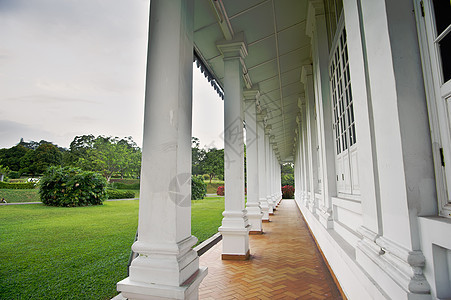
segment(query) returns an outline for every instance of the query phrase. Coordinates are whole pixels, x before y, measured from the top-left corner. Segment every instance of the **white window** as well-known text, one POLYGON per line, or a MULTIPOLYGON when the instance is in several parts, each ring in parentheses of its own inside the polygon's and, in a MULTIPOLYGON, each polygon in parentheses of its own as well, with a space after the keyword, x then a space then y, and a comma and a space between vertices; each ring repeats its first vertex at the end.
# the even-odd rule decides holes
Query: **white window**
POLYGON ((332 49, 330 58, 329 71, 332 98, 333 120, 333 125, 335 142, 337 190, 339 194, 360 194, 358 179, 357 156, 357 142, 351 85, 348 54, 347 47, 346 33, 342 20, 339 25, 332 49))
POLYGON ((432 134, 438 198, 440 215, 451 217, 451 201, 450 197, 451 185, 451 2, 448 0, 416 0, 416 8, 423 69, 428 105, 430 124, 432 134))

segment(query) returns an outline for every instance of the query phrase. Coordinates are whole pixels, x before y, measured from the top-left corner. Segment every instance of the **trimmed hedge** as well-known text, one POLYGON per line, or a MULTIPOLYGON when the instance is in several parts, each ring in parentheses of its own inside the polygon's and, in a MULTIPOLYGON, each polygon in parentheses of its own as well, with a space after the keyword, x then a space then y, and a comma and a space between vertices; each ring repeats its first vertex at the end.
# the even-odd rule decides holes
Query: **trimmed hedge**
POLYGON ((132 191, 126 191, 114 189, 107 189, 107 198, 110 199, 126 199, 135 198, 135 193, 132 191))
POLYGON ((113 189, 131 190, 138 190, 140 189, 140 185, 139 181, 138 183, 129 184, 121 182, 112 182, 111 185, 113 189))
POLYGON ((192 176, 191 185, 191 199, 194 200, 199 200, 204 199, 205 196, 207 191, 207 186, 204 182, 201 176, 197 177, 198 176, 192 176))
POLYGON ((106 179, 97 173, 88 171, 83 171, 79 168, 63 167, 54 166, 49 168, 39 182, 41 201, 46 205, 53 206, 61 206, 68 207, 94 205, 101 205, 106 198, 106 179))
POLYGON ((0 189, 34 189, 35 187, 35 183, 31 182, 27 182, 23 183, 23 182, 12 183, 0 182, 0 189))

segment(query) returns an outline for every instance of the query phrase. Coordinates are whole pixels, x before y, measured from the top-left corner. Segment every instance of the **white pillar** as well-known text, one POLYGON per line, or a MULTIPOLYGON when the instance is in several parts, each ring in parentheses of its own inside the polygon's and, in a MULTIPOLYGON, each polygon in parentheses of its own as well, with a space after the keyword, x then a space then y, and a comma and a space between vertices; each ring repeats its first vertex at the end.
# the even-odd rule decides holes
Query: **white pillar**
POLYGON ((127 299, 198 299, 198 286, 207 273, 206 268, 199 268, 198 255, 192 248, 198 240, 191 234, 191 127, 192 104, 193 1, 178 0, 174 1, 154 0, 151 5, 145 106, 144 129, 138 235, 138 239, 131 248, 140 255, 130 265, 130 276, 117 284, 118 289, 127 299))
POLYGON ((242 69, 243 59, 247 54, 247 50, 244 41, 244 36, 238 34, 235 39, 230 41, 224 41, 217 44, 219 51, 223 54, 224 66, 224 139, 225 165, 225 210, 223 213, 223 217, 222 225, 219 229, 223 237, 223 246, 222 259, 244 260, 249 258, 249 233, 250 227, 246 213, 244 197, 244 151, 243 128, 242 97, 242 69))
POLYGON ((333 228, 332 211, 332 197, 337 195, 336 190, 335 156, 334 147, 333 125, 331 101, 329 82, 329 50, 325 16, 324 11, 324 5, 322 0, 310 0, 308 11, 313 17, 309 26, 306 32, 312 39, 312 54, 315 88, 315 103, 317 110, 317 135, 320 154, 319 160, 321 177, 320 178, 322 185, 322 197, 319 203, 316 211, 323 226, 329 228, 333 228))
POLYGON ((259 179, 258 156, 262 154, 258 154, 257 127, 257 119, 256 108, 259 95, 258 90, 247 90, 244 92, 245 106, 246 136, 246 153, 247 175, 247 205, 246 207, 248 220, 251 226, 250 233, 253 234, 262 234, 262 214, 259 201, 259 179))
POLYGON ((310 174, 308 183, 310 192, 308 202, 309 210, 316 215, 316 203, 315 194, 317 190, 318 180, 318 163, 316 151, 317 151, 317 135, 315 115, 315 103, 312 67, 310 64, 302 66, 301 80, 304 85, 306 95, 306 103, 305 107, 306 111, 306 125, 308 158, 308 167, 310 174))
POLYGON ((305 98, 301 98, 302 103, 301 106, 301 140, 302 145, 303 173, 303 186, 304 190, 303 197, 303 202, 304 206, 308 207, 308 203, 310 190, 309 179, 310 181, 309 163, 308 148, 307 133, 307 129, 306 122, 307 124, 305 98))
POLYGON ((270 157, 271 153, 270 144, 270 133, 269 133, 272 128, 272 126, 271 125, 267 125, 265 129, 265 150, 266 148, 265 154, 266 176, 266 186, 267 184, 266 196, 269 208, 269 215, 273 215, 274 213, 274 206, 272 201, 271 192, 272 192, 271 185, 271 166, 270 157))
POLYGON ((258 133, 257 141, 258 145, 258 152, 259 188, 259 200, 261 209, 263 214, 262 221, 267 222, 269 221, 269 205, 266 196, 267 185, 266 184, 266 166, 265 159, 266 155, 265 142, 265 136, 263 120, 263 113, 259 117, 259 121, 257 125, 258 133))
MULTIPOLYGON (((349 48, 363 47, 363 64, 365 68, 365 83, 368 94, 368 109, 360 106, 361 111, 372 116, 369 121, 372 139, 373 153, 376 181, 376 202, 366 203, 363 208, 369 219, 365 226, 381 227, 380 237, 367 235, 359 245, 356 255, 357 260, 376 280, 379 285, 388 291, 391 298, 399 298, 419 299, 430 292, 430 286, 421 272, 425 262, 422 252, 417 217, 431 214, 430 206, 426 204, 436 198, 428 116, 427 112, 415 20, 413 13, 413 2, 408 0, 390 1, 349 1, 344 1, 346 18, 354 16, 360 22, 361 38, 358 45, 348 37, 349 48), (391 277, 397 285, 396 289, 388 289, 387 280, 381 280, 383 275, 391 277), (393 270, 375 267, 388 260, 393 270), (371 206, 380 209, 380 215, 368 211, 371 206)), ((359 79, 351 67, 351 80, 354 88, 359 79)), ((364 180, 374 180, 371 173, 368 177, 364 180)), ((356 102, 356 109, 361 104, 356 102)))

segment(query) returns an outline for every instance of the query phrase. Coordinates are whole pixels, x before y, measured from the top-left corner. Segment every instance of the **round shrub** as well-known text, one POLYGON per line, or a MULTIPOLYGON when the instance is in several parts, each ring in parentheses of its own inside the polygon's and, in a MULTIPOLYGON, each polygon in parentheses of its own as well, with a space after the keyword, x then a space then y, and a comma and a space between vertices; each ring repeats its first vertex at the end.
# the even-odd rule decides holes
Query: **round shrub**
POLYGON ((121 190, 113 189, 107 189, 107 198, 110 199, 126 199, 135 198, 135 193, 132 191, 121 190))
POLYGON ((207 189, 207 185, 204 182, 202 178, 203 177, 192 176, 191 185, 191 199, 194 200, 200 200, 204 198, 206 194, 207 189))
POLYGON ((94 205, 101 205, 106 198, 106 179, 97 173, 88 171, 83 171, 79 168, 63 167, 54 166, 49 168, 39 182, 39 192, 41 200, 45 205, 54 206, 61 206, 68 207, 94 205))

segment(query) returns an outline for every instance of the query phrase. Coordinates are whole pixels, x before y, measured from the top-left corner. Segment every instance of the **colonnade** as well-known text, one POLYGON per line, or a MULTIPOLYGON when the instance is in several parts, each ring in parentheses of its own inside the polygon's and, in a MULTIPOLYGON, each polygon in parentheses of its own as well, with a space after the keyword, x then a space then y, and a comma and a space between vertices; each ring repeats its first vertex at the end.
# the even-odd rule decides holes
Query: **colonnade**
MULTIPOLYGON (((173 299, 196 299, 198 295, 198 286, 209 270, 199 266, 198 255, 192 248, 198 239, 191 235, 191 157, 193 26, 193 1, 178 0, 170 1, 156 0, 151 3, 143 140, 141 187, 139 214, 138 237, 131 249, 140 255, 131 263, 129 277, 118 283, 118 289, 127 299, 173 299)), ((223 238, 222 259, 243 260, 249 258, 249 233, 263 233, 262 221, 268 221, 281 199, 280 178, 280 166, 271 126, 266 125, 265 112, 260 110, 258 89, 243 89, 242 69, 247 51, 243 35, 237 34, 231 39, 216 44, 223 57, 224 67, 224 140, 225 162, 225 212, 220 231, 223 238), (245 204, 244 151, 243 125, 246 124, 247 166, 247 204, 245 204)))

